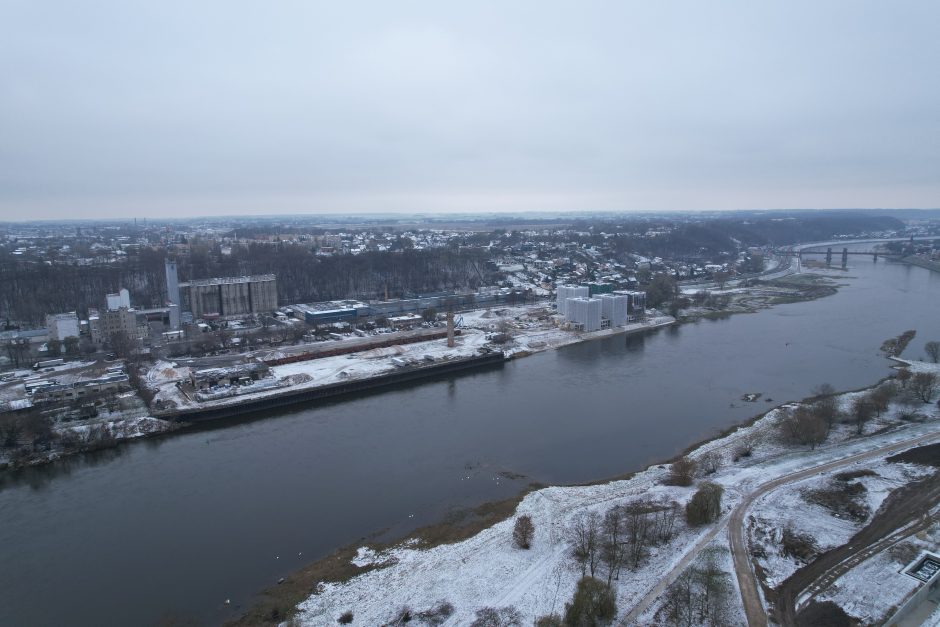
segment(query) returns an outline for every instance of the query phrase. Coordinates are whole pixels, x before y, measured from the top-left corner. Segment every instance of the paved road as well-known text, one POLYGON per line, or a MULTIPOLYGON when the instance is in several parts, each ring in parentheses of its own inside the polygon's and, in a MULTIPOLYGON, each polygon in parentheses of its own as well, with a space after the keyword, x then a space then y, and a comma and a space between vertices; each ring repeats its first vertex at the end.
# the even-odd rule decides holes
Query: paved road
POLYGON ((635 607, 620 620, 620 627, 636 625, 639 618, 666 590, 695 559, 702 550, 727 526, 736 574, 749 627, 767 627, 768 620, 759 591, 759 585, 753 571, 747 546, 744 521, 748 510, 756 499, 781 486, 863 461, 878 458, 916 446, 940 439, 940 431, 908 439, 785 475, 759 485, 742 500, 729 515, 723 516, 712 529, 690 548, 679 562, 661 578, 659 583, 644 596, 635 607))
POLYGON ((732 512, 729 528, 730 543, 743 604, 749 627, 766 627, 769 622, 759 592, 759 585, 753 569, 746 540, 745 518, 748 510, 755 500, 773 490, 786 484, 803 480, 818 474, 832 471, 848 465, 881 457, 938 439, 940 433, 934 432, 847 457, 783 476, 763 484, 749 494, 732 512))

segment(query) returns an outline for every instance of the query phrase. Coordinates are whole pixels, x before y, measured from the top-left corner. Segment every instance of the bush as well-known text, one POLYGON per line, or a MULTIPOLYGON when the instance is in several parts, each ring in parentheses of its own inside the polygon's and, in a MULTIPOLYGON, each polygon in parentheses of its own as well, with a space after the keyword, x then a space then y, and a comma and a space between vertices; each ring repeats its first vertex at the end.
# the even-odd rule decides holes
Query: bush
POLYGON ((694 479, 697 466, 695 461, 687 457, 682 457, 670 465, 670 473, 666 480, 667 485, 684 486, 688 486, 692 485, 694 479))
POLYGON ((442 601, 437 607, 418 613, 417 617, 426 625, 434 627, 441 625, 454 613, 455 609, 452 603, 442 601))
POLYGON ((912 376, 910 383, 910 387, 912 394, 921 400, 926 404, 930 402, 940 387, 940 379, 936 374, 928 372, 918 372, 912 376))
POLYGON ((711 523, 717 519, 721 511, 721 499, 723 492, 722 486, 709 482, 703 482, 686 506, 686 520, 689 525, 694 526, 711 523))
POLYGON ((703 454, 700 457, 697 464, 701 475, 706 476, 714 474, 722 467, 722 456, 717 452, 711 451, 703 454))
POLYGON ((476 619, 470 624, 470 627, 522 627, 522 618, 520 612, 514 607, 510 606, 496 609, 498 608, 486 607, 476 611, 476 619))
POLYGON ((351 624, 353 621, 353 611, 347 611, 340 615, 337 621, 340 624, 351 624))
POLYGON ((389 625, 394 626, 403 625, 409 623, 414 618, 412 611, 409 606, 406 605, 401 608, 389 624, 389 625))
POLYGON ((739 439, 738 443, 734 450, 732 460, 736 462, 743 458, 749 458, 753 453, 756 439, 752 433, 751 435, 745 436, 739 439))
POLYGON ((513 532, 513 540, 516 547, 523 549, 530 549, 531 543, 534 533, 535 528, 530 515, 522 515, 516 519, 513 532))
POLYGON ((572 601, 566 605, 564 624, 571 626, 579 626, 609 625, 616 616, 616 600, 613 591, 604 582, 588 576, 580 578, 572 601))
POLYGON ((535 621, 535 627, 564 627, 564 623, 558 614, 551 614, 538 617, 535 621))
POLYGON ((781 541, 782 554, 787 557, 792 557, 800 560, 805 563, 809 563, 818 553, 818 548, 815 539, 811 536, 807 534, 799 534, 788 526, 783 529, 781 541))

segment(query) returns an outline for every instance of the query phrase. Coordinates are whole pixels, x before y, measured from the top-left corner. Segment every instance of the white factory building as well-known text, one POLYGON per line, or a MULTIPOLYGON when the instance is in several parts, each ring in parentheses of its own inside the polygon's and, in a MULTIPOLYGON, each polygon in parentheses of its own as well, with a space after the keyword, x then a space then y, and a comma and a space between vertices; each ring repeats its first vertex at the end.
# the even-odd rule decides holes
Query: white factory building
POLYGON ((46 316, 46 327, 48 331, 49 339, 61 341, 68 337, 78 337, 80 332, 79 320, 75 311, 61 314, 51 314, 46 316))

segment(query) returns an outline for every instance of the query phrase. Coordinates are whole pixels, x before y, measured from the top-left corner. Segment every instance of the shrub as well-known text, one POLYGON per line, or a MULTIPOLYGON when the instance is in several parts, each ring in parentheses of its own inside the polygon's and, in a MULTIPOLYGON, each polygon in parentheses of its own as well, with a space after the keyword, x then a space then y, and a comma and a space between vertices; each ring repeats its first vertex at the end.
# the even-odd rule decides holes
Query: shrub
POLYGON ((417 617, 426 625, 434 627, 441 625, 455 612, 454 605, 446 601, 442 601, 437 607, 418 613, 417 617))
POLYGON ((531 543, 534 533, 535 528, 530 515, 522 515, 516 519, 513 531, 513 540, 516 547, 523 549, 530 549, 531 543))
POLYGON ((910 388, 913 394, 925 403, 929 403, 940 387, 940 379, 936 374, 928 372, 918 372, 912 376, 910 383, 910 388))
POLYGON ((337 622, 344 625, 353 623, 353 611, 347 611, 340 615, 337 622))
POLYGON ((700 473, 704 476, 715 474, 722 467, 722 458, 720 454, 714 451, 710 451, 701 455, 697 463, 700 473))
POLYGON ((514 607, 510 606, 501 608, 486 607, 476 611, 476 619, 470 624, 470 627, 522 627, 522 620, 521 613, 514 607))
POLYGON ((406 605, 401 608, 389 624, 389 625, 396 626, 405 624, 409 623, 413 619, 413 615, 412 611, 409 606, 406 605))
POLYGON ((815 539, 811 536, 807 534, 800 534, 788 526, 783 529, 781 541, 782 553, 784 556, 791 557, 798 559, 805 563, 811 561, 818 553, 818 548, 815 539))
POLYGON ((564 627, 564 623, 558 614, 551 614, 538 617, 535 621, 535 627, 564 627))
POLYGON ((721 510, 721 498, 723 491, 722 486, 709 482, 703 482, 686 506, 686 519, 689 525, 695 526, 710 523, 717 519, 721 510))
POLYGON ((697 466, 695 461, 687 457, 682 457, 671 464, 670 469, 670 473, 667 478, 666 482, 668 485, 683 486, 690 486, 693 482, 697 466))
POLYGON ((608 625, 616 617, 616 600, 613 591, 601 581, 592 577, 582 577, 579 581, 572 601, 566 605, 564 623, 571 626, 592 625, 608 625))

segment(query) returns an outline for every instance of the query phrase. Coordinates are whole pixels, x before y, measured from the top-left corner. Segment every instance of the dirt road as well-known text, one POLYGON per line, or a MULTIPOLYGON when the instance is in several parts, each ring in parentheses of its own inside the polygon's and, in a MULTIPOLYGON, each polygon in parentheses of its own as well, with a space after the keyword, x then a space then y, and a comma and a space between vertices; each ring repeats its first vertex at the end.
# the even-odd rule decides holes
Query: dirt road
MULTIPOLYGON (((860 462, 878 458, 938 439, 940 435, 936 432, 881 447, 783 476, 763 484, 745 497, 732 513, 729 528, 730 543, 743 604, 749 627, 767 627, 768 620, 759 591, 759 585, 751 564, 750 554, 747 547, 745 521, 747 511, 756 499, 781 486, 860 462)), ((909 507, 897 508, 886 507, 881 509, 887 513, 894 509, 899 509, 898 515, 885 519, 899 521, 909 511, 909 507)), ((825 567, 809 580, 807 585, 824 573, 829 567, 825 567)), ((852 552, 854 544, 850 541, 847 553, 841 556, 843 560, 852 552)), ((924 498, 929 498, 935 490, 922 490, 924 498)), ((789 603, 790 607, 801 589, 793 593, 792 599, 789 603)), ((887 528, 892 523, 887 522, 878 529, 887 528)), ((940 480, 935 488, 940 491, 940 480)), ((785 625, 794 624, 791 622, 781 622, 785 625)), ((830 566, 837 564, 840 560, 836 560, 830 566)), ((786 620, 787 615, 779 618, 786 620)), ((894 525, 890 531, 898 528, 894 525)))
POLYGON ((935 474, 893 491, 869 523, 849 540, 847 544, 823 553, 812 562, 791 575, 776 590, 776 621, 785 626, 797 625, 796 599, 806 590, 812 596, 822 591, 851 568, 902 539, 934 524, 936 517, 923 515, 940 501, 940 474, 935 474))

